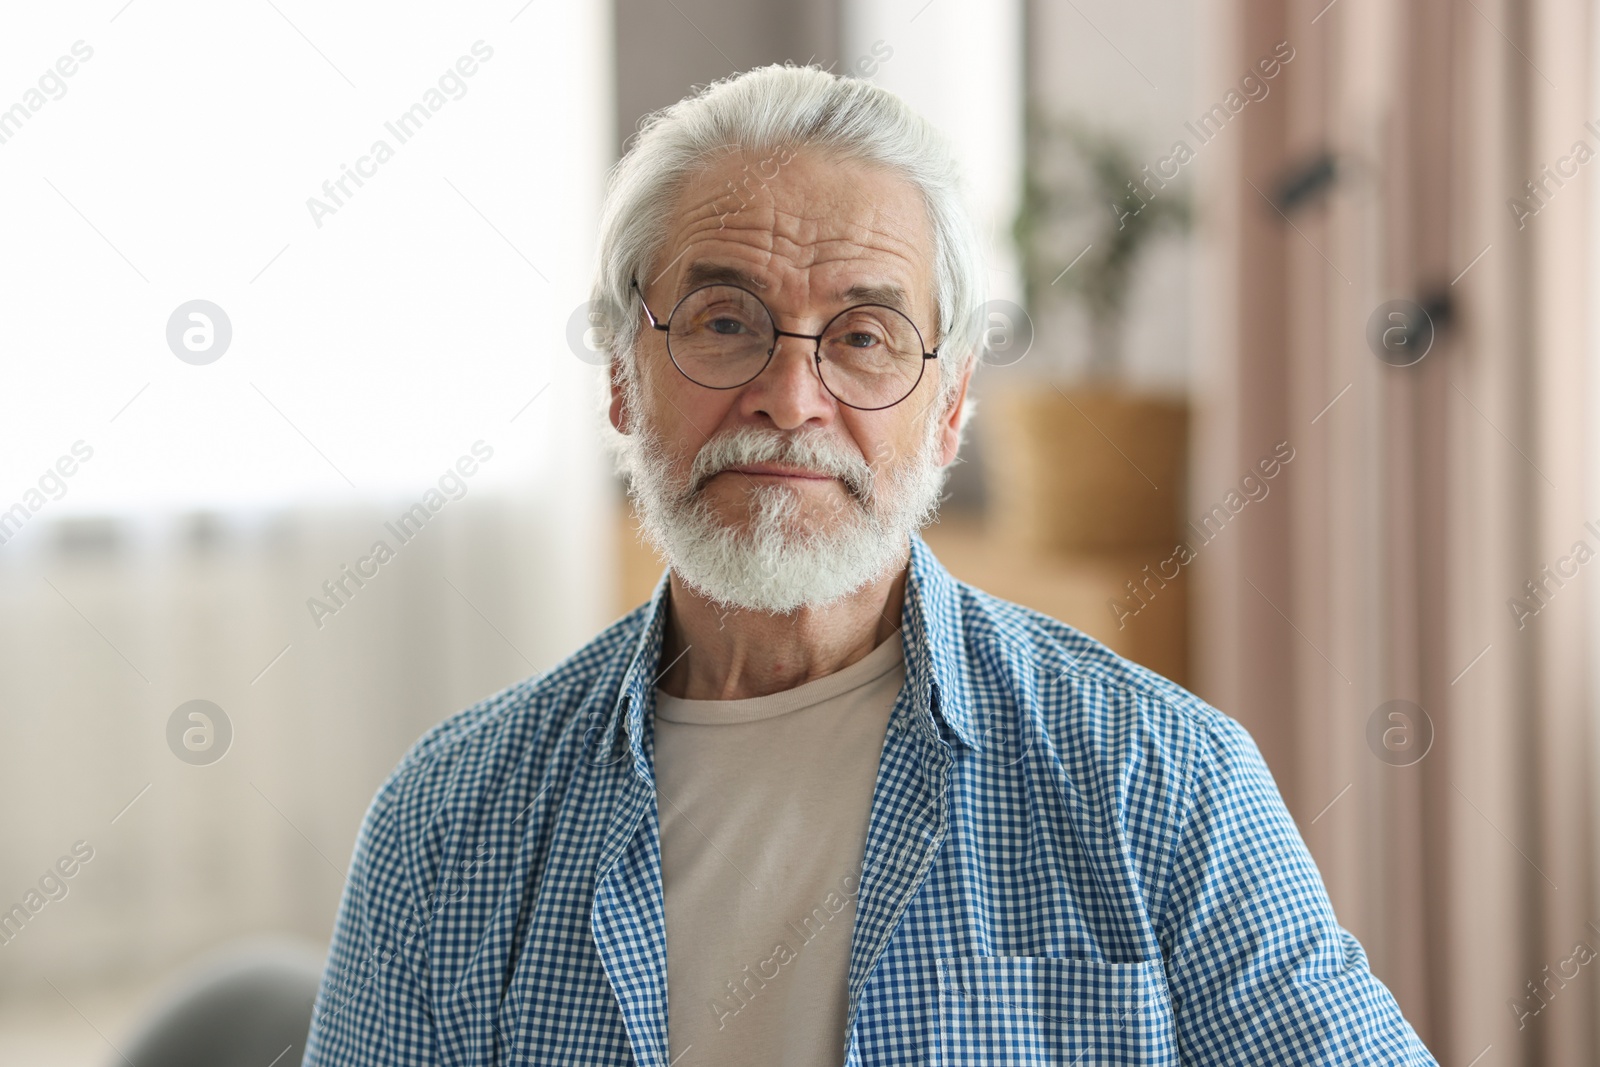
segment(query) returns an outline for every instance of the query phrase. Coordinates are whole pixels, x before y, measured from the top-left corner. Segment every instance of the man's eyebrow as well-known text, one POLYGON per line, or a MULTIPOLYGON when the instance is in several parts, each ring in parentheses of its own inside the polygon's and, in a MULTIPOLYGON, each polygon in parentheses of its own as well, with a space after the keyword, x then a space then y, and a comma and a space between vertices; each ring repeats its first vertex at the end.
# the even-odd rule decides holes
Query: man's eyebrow
MULTIPOLYGON (((689 265, 679 283, 679 297, 698 287, 713 284, 728 284, 740 286, 758 294, 767 288, 766 283, 737 266, 700 262, 689 265)), ((834 292, 834 303, 840 306, 863 304, 880 304, 894 308, 908 314, 909 303, 904 287, 891 283, 872 284, 859 283, 834 292)))
POLYGON ((704 262, 697 262, 688 267, 679 283, 679 297, 696 288, 711 284, 729 284, 739 286, 759 293, 767 286, 753 275, 737 267, 704 262))
POLYGON ((838 293, 836 299, 840 304, 876 304, 888 306, 909 315, 907 298, 903 287, 890 283, 876 285, 859 284, 846 288, 838 293))

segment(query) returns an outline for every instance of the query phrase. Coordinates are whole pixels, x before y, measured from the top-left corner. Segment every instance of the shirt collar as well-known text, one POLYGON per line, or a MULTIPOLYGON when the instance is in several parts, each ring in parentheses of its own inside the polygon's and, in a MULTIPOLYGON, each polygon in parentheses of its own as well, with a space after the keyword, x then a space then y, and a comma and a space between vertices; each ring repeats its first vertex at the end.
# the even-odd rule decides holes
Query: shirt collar
MULTIPOLYGON (((981 744, 958 654, 964 646, 960 584, 944 567, 917 532, 910 536, 910 562, 901 622, 908 683, 919 697, 913 709, 919 723, 941 741, 947 737, 976 750, 981 744)), ((654 708, 654 686, 661 671, 660 658, 668 609, 670 570, 663 572, 643 613, 643 625, 630 650, 630 657, 615 703, 609 712, 599 739, 615 758, 623 755, 624 736, 633 752, 635 766, 642 777, 649 777, 641 740, 645 710, 654 708)))

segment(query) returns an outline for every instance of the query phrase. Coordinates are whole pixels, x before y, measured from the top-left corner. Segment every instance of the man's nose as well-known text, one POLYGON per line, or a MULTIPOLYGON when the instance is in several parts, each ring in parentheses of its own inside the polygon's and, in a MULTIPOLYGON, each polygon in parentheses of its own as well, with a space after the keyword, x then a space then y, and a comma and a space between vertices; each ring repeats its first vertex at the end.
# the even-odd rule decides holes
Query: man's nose
POLYGON ((814 420, 828 422, 836 410, 836 403, 823 384, 815 364, 816 342, 809 338, 780 334, 770 361, 761 373, 744 387, 740 400, 741 407, 747 415, 765 415, 780 429, 796 429, 814 420))

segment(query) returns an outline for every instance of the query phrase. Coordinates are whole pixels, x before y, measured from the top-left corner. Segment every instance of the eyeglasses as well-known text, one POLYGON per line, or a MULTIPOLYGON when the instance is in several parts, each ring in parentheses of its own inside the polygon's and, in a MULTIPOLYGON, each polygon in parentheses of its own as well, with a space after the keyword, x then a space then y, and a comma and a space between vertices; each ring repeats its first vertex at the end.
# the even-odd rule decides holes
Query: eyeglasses
POLYGON ((925 351, 920 333, 906 315, 886 305, 864 304, 847 308, 831 319, 818 336, 778 330, 771 312, 757 296, 742 287, 719 283, 699 287, 683 296, 664 323, 651 312, 635 279, 631 282, 652 328, 665 333, 669 357, 678 370, 692 382, 711 389, 736 389, 758 377, 771 361, 780 336, 814 341, 814 363, 824 387, 840 403, 859 410, 879 410, 896 405, 916 390, 928 361, 936 359, 938 350, 925 351))

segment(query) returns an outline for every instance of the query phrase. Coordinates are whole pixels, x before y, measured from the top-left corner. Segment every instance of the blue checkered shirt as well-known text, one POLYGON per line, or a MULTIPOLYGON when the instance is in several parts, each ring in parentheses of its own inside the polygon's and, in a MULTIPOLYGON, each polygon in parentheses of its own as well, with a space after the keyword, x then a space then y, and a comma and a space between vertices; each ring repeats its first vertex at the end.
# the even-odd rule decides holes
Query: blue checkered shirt
MULTIPOLYGON (((1318 872, 1255 745, 1240 725, 1172 683, 1119 657, 1074 628, 956 581, 915 535, 901 623, 907 671, 883 744, 858 888, 848 979, 848 1023, 837 1061, 846 1065, 1147 1064, 1435 1064, 1353 936, 1338 925, 1318 872)), ((364 1064, 668 1064, 666 939, 652 744, 653 699, 669 593, 665 574, 652 598, 559 665, 439 724, 416 743, 378 791, 361 826, 303 1064, 315 1067, 364 1064)))

